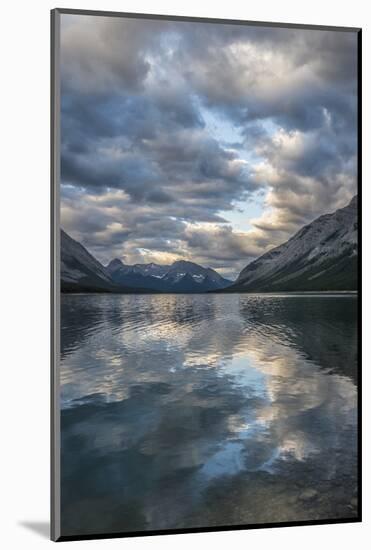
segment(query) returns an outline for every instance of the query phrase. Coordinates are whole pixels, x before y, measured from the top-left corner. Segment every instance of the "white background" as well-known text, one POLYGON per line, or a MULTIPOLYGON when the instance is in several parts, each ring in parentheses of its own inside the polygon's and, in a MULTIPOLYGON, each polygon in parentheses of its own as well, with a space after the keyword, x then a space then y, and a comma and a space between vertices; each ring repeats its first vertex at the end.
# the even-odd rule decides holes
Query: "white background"
MULTIPOLYGON (((2 144, 0 169, 1 179, 0 196, 1 276, 0 312, 2 344, 0 348, 1 430, 0 477, 0 543, 5 549, 20 548, 32 549, 54 544, 48 540, 49 496, 49 9, 56 7, 81 8, 270 21, 363 27, 364 121, 364 170, 363 185, 364 281, 370 281, 370 258, 368 253, 370 238, 370 173, 368 156, 371 152, 369 119, 371 94, 370 83, 370 48, 368 3, 363 0, 341 1, 310 0, 305 2, 294 0, 260 0, 256 2, 229 0, 218 3, 206 0, 143 1, 85 0, 55 3, 47 0, 9 2, 1 7, 0 50, 1 101, 0 126, 2 144)), ((364 524, 271 529, 222 533, 168 536, 67 543, 74 548, 116 548, 124 546, 130 550, 180 548, 201 548, 205 546, 242 548, 248 547, 264 549, 274 545, 275 549, 300 547, 300 549, 333 547, 337 550, 353 547, 365 548, 367 539, 371 540, 370 517, 370 447, 369 426, 370 408, 367 397, 371 391, 369 369, 370 349, 367 340, 370 324, 370 294, 365 287, 364 306, 364 424, 368 428, 364 432, 364 524)))

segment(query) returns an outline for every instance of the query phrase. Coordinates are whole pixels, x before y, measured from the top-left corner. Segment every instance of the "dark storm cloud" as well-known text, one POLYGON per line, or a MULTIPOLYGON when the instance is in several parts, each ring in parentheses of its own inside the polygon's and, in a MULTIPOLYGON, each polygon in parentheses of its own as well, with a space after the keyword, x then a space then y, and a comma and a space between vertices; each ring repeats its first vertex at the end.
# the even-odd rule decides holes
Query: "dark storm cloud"
POLYGON ((140 157, 135 154, 130 154, 126 155, 122 158, 116 158, 107 154, 100 156, 93 151, 88 154, 74 154, 62 153, 62 177, 64 181, 87 188, 93 188, 98 192, 102 192, 108 188, 121 188, 126 190, 133 198, 138 199, 143 198, 148 188, 151 192, 153 185, 158 179, 156 172, 156 167, 149 161, 140 157))
MULTIPOLYGON (((210 199, 209 209, 215 211, 229 206, 231 200, 241 198, 249 188, 248 175, 235 152, 224 148, 206 132, 200 113, 189 99, 166 91, 161 99, 130 96, 123 97, 116 94, 110 97, 99 97, 96 101, 85 102, 77 92, 73 98, 69 93, 63 104, 62 117, 62 181, 98 193, 103 193, 109 188, 124 189, 135 202, 152 202, 169 203, 176 199, 181 204, 181 197, 191 193, 194 197, 198 196, 210 199)), ((255 187, 251 182, 250 191, 255 187)), ((185 199, 184 207, 188 206, 185 199)))
POLYGON ((289 237, 295 230, 318 215, 344 205, 356 190, 356 33, 121 19, 85 16, 63 16, 61 56, 62 92, 62 221, 67 229, 101 259, 106 261, 116 255, 135 261, 151 257, 166 261, 172 257, 188 257, 231 273, 244 266, 247 261, 289 237), (266 198, 263 213, 250 222, 251 230, 242 232, 226 221, 224 212, 234 212, 235 204, 256 196, 263 189, 266 198), (210 128, 210 115, 219 125, 217 134, 210 128))
POLYGON ((161 22, 149 21, 146 27, 148 32, 138 32, 138 26, 136 21, 105 17, 96 18, 92 16, 64 16, 62 18, 62 42, 61 46, 62 89, 78 89, 88 94, 91 93, 111 91, 116 87, 121 87, 133 91, 141 89, 144 80, 150 69, 150 64, 146 57, 146 53, 156 44, 159 34, 164 26, 161 22))

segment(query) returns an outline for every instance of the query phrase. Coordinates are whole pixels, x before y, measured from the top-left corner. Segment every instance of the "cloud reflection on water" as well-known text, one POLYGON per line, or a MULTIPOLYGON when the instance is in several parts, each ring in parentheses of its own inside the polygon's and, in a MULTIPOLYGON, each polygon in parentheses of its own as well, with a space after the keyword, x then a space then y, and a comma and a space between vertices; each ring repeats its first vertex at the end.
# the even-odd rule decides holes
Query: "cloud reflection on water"
POLYGON ((63 358, 61 370, 63 415, 62 424, 63 523, 67 532, 98 528, 102 531, 168 528, 336 517, 356 512, 348 506, 355 489, 356 403, 356 299, 351 297, 288 298, 228 295, 182 296, 64 296, 62 302, 62 330, 63 358), (311 504, 300 500, 301 492, 314 484, 318 494, 311 504), (71 328, 70 316, 81 316, 84 322, 69 329, 64 339, 63 326, 71 328), (271 509, 270 519, 265 519, 267 504, 271 509), (274 506, 274 493, 279 487, 277 502, 274 506), (217 496, 223 486, 224 498, 217 496))

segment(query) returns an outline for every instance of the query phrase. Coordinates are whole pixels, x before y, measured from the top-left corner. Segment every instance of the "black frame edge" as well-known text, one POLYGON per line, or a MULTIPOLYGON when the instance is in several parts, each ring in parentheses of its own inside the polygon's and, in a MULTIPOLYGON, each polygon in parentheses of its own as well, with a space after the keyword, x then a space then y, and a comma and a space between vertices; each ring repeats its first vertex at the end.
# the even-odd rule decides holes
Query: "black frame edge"
POLYGON ((50 454, 51 458, 50 475, 51 482, 50 489, 50 539, 54 541, 60 540, 60 441, 59 386, 57 371, 59 362, 59 296, 60 292, 59 275, 59 209, 60 205, 59 198, 59 155, 60 151, 59 142, 59 67, 58 59, 59 51, 59 32, 60 18, 59 9, 50 11, 50 135, 50 195, 51 199, 50 208, 50 265, 51 273, 50 296, 50 332, 51 336, 50 357, 50 404, 51 408, 50 425, 50 454))
POLYGON ((262 27, 280 27, 296 29, 311 30, 325 30, 347 32, 357 32, 362 29, 359 27, 355 27, 308 24, 276 22, 231 19, 191 16, 185 16, 166 14, 139 13, 131 12, 122 12, 99 10, 92 10, 69 8, 56 8, 52 11, 58 12, 59 14, 91 16, 114 17, 141 19, 191 22, 210 23, 238 25, 246 25, 262 27))
POLYGON ((358 297, 357 301, 358 309, 358 326, 357 333, 358 337, 357 354, 358 387, 357 396, 357 435, 358 443, 357 447, 358 459, 358 516, 362 522, 363 505, 362 492, 362 399, 362 333, 362 255, 362 159, 362 29, 359 29, 357 35, 357 179, 358 201, 358 247, 359 251, 358 256, 358 297))
POLYGON ((51 540, 56 540, 54 510, 55 487, 54 486, 55 479, 54 470, 54 423, 55 419, 54 402, 54 310, 54 290, 55 268, 53 259, 54 257, 54 217, 53 213, 55 200, 54 193, 54 180, 53 175, 54 157, 56 153, 54 149, 54 98, 55 94, 54 77, 54 60, 55 50, 54 46, 55 26, 55 10, 50 11, 50 266, 51 270, 50 293, 50 536, 51 540))
POLYGON ((70 535, 62 535, 55 541, 60 542, 65 542, 83 540, 96 540, 118 538, 127 538, 151 536, 159 536, 168 535, 210 533, 236 531, 245 531, 261 529, 297 527, 322 526, 339 524, 340 525, 352 523, 359 523, 362 521, 359 517, 353 518, 318 520, 311 520, 299 522, 291 521, 293 522, 269 523, 259 524, 223 526, 200 528, 178 529, 172 529, 156 530, 108 533, 90 534, 78 536, 70 535))

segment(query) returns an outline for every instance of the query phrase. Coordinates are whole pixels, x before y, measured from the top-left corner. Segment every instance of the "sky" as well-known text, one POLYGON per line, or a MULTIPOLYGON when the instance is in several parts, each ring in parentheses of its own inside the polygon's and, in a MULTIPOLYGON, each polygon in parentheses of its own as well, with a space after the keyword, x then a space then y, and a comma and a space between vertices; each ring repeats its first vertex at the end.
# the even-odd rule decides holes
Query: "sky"
POLYGON ((345 206, 357 191, 357 37, 355 32, 275 28, 257 26, 101 17, 63 14, 61 18, 61 226, 74 238, 80 242, 104 265, 116 257, 128 264, 153 262, 167 264, 179 259, 191 260, 233 279, 252 260, 291 237, 297 230, 320 215, 345 206))

